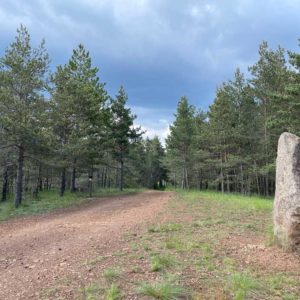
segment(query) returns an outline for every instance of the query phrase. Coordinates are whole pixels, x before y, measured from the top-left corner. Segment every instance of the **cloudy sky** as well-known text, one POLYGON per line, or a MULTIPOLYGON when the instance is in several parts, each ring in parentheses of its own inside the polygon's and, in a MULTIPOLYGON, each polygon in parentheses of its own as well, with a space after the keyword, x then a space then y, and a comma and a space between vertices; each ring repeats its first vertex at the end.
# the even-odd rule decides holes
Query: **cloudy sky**
POLYGON ((230 80, 237 66, 246 72, 248 67, 258 59, 257 51, 260 41, 267 40, 273 49, 279 45, 298 52, 300 0, 297 0, 173 0, 0 0, 0 55, 3 55, 5 49, 13 39, 16 33, 16 28, 22 23, 28 28, 32 36, 33 43, 37 44, 42 38, 46 38, 46 45, 52 60, 53 69, 57 64, 63 64, 69 59, 73 48, 82 42, 90 51, 95 65, 99 67, 101 81, 106 82, 109 93, 114 96, 122 83, 129 95, 129 103, 134 113, 138 115, 137 123, 147 129, 150 136, 156 134, 163 138, 167 133, 168 124, 172 121, 178 99, 185 94, 194 105, 205 110, 213 100, 216 87, 223 81, 230 80))

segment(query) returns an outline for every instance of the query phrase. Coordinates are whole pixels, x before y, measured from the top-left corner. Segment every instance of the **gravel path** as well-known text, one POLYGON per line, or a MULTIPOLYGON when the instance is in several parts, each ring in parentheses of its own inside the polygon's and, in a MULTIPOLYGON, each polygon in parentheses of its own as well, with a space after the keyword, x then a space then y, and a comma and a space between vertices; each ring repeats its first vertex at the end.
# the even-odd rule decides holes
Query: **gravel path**
MULTIPOLYGON (((84 261, 95 258, 110 249, 117 249, 122 236, 129 230, 134 230, 134 228, 157 218, 157 214, 162 211, 164 206, 173 194, 168 192, 147 191, 139 194, 95 199, 78 207, 60 211, 41 216, 28 217, 21 219, 16 219, 0 223, 0 299, 8 300, 13 299, 40 299, 45 291, 53 287, 58 280, 72 277, 77 286, 89 279, 91 271, 84 267, 84 261)), ((72 299, 74 284, 66 284, 66 290, 63 299, 72 299)))

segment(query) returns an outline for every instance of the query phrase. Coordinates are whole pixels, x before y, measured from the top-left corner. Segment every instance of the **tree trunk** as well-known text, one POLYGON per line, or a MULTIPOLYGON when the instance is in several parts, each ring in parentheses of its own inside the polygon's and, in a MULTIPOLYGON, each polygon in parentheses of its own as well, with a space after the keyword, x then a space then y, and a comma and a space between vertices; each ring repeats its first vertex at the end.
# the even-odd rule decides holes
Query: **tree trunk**
POLYGON ((39 177, 38 179, 39 183, 38 181, 39 187, 38 186, 40 192, 41 191, 43 190, 43 185, 42 170, 42 166, 43 165, 39 164, 38 177, 39 177))
POLYGON ((71 192, 76 192, 76 166, 75 168, 76 159, 74 162, 74 165, 72 169, 71 185, 71 192))
POLYGON ((115 184, 115 188, 119 188, 120 189, 120 179, 121 175, 120 177, 121 169, 121 163, 119 162, 117 162, 116 169, 115 184))
POLYGON ((227 172, 226 177, 226 182, 227 188, 227 192, 230 192, 230 182, 229 175, 227 172))
POLYGON ((123 187, 124 181, 123 183, 124 179, 124 163, 122 159, 120 162, 120 191, 123 191, 123 187))
POLYGON ((224 192, 224 177, 223 170, 221 167, 221 175, 220 173, 221 179, 221 190, 223 194, 224 192))
POLYGON ((92 191, 93 187, 92 183, 93 175, 93 169, 91 168, 89 172, 89 197, 92 197, 92 191))
POLYGON ((200 187, 200 183, 201 179, 200 170, 198 170, 197 173, 197 178, 198 176, 197 181, 197 189, 200 190, 201 188, 200 187))
POLYGON ((99 189, 100 185, 100 171, 101 170, 97 169, 97 186, 99 189))
POLYGON ((240 185, 241 183, 241 188, 240 190, 242 194, 245 194, 244 182, 244 178, 243 165, 240 165, 241 177, 241 181, 240 185))
POLYGON ((63 168, 62 172, 61 173, 61 181, 60 192, 60 196, 63 197, 65 192, 66 184, 66 168, 63 168))
POLYGON ((30 175, 29 168, 25 174, 23 174, 23 179, 24 187, 23 187, 25 192, 27 192, 30 188, 29 189, 30 183, 30 175))
POLYGON ((21 145, 19 148, 17 167, 17 173, 16 188, 15 205, 16 209, 22 202, 23 184, 23 175, 24 157, 24 149, 21 145))
POLYGON ((9 188, 8 181, 8 167, 7 165, 4 169, 3 176, 3 182, 2 193, 2 197, 1 201, 3 202, 7 200, 8 188, 9 188))
POLYGON ((257 164, 255 160, 255 172, 256 186, 257 193, 259 196, 260 192, 259 177, 258 175, 257 168, 257 164))
POLYGON ((174 187, 176 190, 176 173, 174 173, 174 187))
POLYGON ((103 188, 106 188, 107 186, 107 168, 106 166, 104 170, 103 181, 103 188))
POLYGON ((200 169, 200 190, 204 189, 203 188, 203 183, 202 179, 203 175, 202 177, 203 173, 202 175, 202 169, 200 169))
POLYGON ((268 172, 265 177, 265 194, 268 198, 269 194, 269 177, 268 172))
POLYGON ((46 179, 44 183, 44 189, 48 190, 49 188, 49 170, 47 167, 46 172, 46 179))
POLYGON ((185 169, 185 180, 186 184, 185 182, 186 189, 189 189, 189 185, 188 174, 186 166, 185 169))

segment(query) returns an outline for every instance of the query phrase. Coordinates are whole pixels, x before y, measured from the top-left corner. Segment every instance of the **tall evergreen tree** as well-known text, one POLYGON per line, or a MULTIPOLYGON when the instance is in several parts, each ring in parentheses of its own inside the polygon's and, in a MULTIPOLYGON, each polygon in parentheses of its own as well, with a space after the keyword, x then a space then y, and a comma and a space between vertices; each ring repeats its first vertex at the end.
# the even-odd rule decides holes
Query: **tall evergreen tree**
POLYGON ((300 72, 300 54, 295 52, 289 51, 289 56, 292 67, 289 71, 289 80, 285 86, 283 96, 279 94, 277 98, 281 105, 278 105, 277 110, 278 117, 276 120, 275 126, 279 124, 285 123, 282 127, 286 127, 286 130, 299 136, 300 134, 300 72))
POLYGON ((43 94, 47 86, 46 79, 49 61, 48 55, 44 46, 44 41, 36 48, 32 48, 31 43, 30 35, 25 27, 21 26, 17 31, 17 35, 14 42, 6 49, 4 57, 0 59, 0 124, 4 135, 2 138, 10 145, 14 146, 17 151, 17 174, 16 187, 15 206, 18 207, 22 201, 23 185, 23 174, 25 154, 35 149, 40 144, 42 124, 41 117, 45 109, 45 106, 43 94))
POLYGON ((190 186, 189 173, 191 167, 192 159, 191 147, 194 134, 194 120, 195 108, 188 103, 187 97, 182 97, 178 103, 177 109, 177 113, 175 115, 175 122, 170 127, 170 135, 166 138, 166 143, 167 154, 166 161, 170 168, 171 167, 172 172, 175 177, 174 179, 174 183, 176 186, 176 175, 180 179, 181 187, 188 190, 190 186))
POLYGON ((62 168, 60 195, 63 196, 65 190, 66 174, 67 167, 72 167, 71 192, 76 191, 76 167, 82 163, 83 156, 87 159, 94 150, 90 146, 96 147, 96 142, 100 143, 104 135, 103 131, 105 115, 104 105, 108 98, 103 84, 100 83, 97 74, 98 68, 92 67, 91 59, 88 51, 86 51, 83 45, 79 45, 73 52, 72 56, 68 63, 64 67, 59 66, 53 78, 54 87, 52 101, 52 116, 54 133, 58 148, 58 152, 61 158, 61 170, 62 168))
POLYGON ((259 105, 260 121, 262 134, 261 145, 262 149, 261 156, 262 162, 259 164, 261 165, 260 172, 264 180, 264 193, 269 196, 270 188, 270 176, 274 179, 275 169, 275 160, 277 145, 277 141, 280 134, 286 128, 279 126, 278 117, 278 109, 282 104, 282 98, 277 96, 283 94, 288 77, 285 55, 285 50, 280 47, 276 50, 269 49, 268 43, 264 41, 259 48, 259 61, 249 68, 252 76, 250 80, 252 88, 253 95, 256 99, 259 105))
POLYGON ((158 137, 157 136, 152 139, 146 139, 145 144, 145 158, 144 173, 145 181, 144 185, 151 189, 155 188, 163 188, 163 182, 167 180, 166 174, 166 170, 162 163, 164 158, 165 154, 164 150, 158 137))
POLYGON ((132 114, 130 108, 126 108, 128 97, 122 85, 116 97, 112 102, 110 108, 112 118, 109 125, 110 130, 109 135, 110 142, 112 154, 118 163, 119 176, 118 179, 119 184, 118 185, 120 190, 122 191, 124 186, 124 162, 129 152, 129 148, 131 143, 140 138, 142 134, 139 127, 134 129, 133 122, 136 116, 132 114))

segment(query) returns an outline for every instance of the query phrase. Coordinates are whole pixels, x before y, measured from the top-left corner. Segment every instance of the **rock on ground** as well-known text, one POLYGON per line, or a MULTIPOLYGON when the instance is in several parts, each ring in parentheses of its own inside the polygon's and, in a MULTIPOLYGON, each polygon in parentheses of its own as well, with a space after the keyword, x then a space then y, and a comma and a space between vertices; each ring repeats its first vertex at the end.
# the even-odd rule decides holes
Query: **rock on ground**
POLYGON ((276 188, 273 218, 274 216, 274 233, 279 244, 287 250, 300 250, 300 138, 295 135, 288 133, 284 133, 279 137, 276 167, 276 188))

